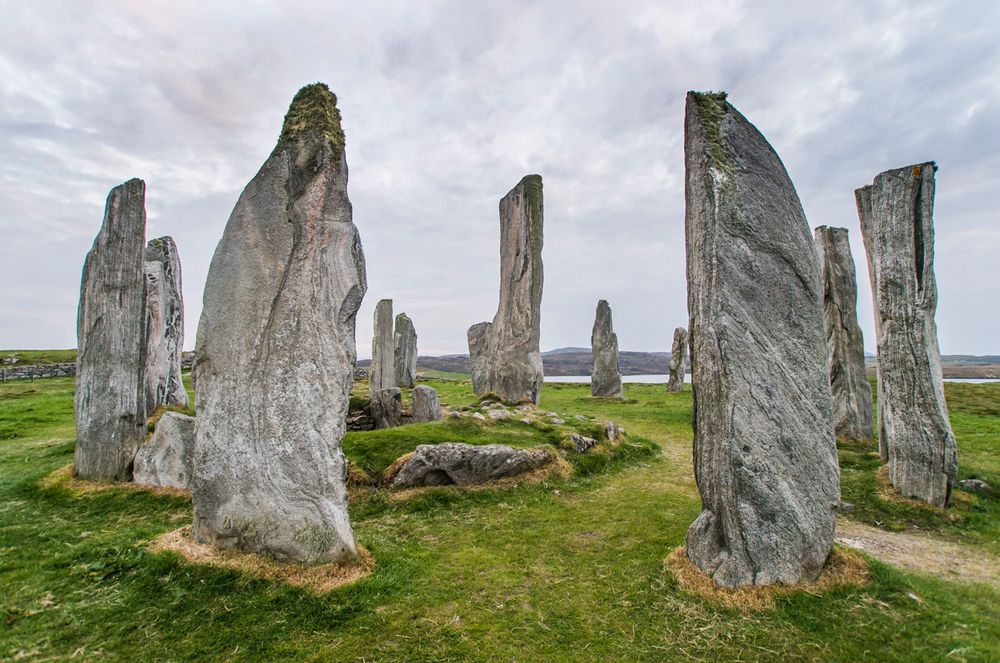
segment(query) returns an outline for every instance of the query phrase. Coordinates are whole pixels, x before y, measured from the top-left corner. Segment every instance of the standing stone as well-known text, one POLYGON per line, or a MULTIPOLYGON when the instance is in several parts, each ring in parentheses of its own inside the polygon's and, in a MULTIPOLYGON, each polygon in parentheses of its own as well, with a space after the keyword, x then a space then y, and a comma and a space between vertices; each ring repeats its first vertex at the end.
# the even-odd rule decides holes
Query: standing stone
POLYGON ((401 390, 396 386, 379 390, 371 394, 370 399, 369 412, 376 429, 386 429, 400 426, 402 422, 402 409, 401 390))
POLYGON ((146 331, 145 404, 147 414, 151 414, 161 405, 188 405, 188 396, 182 381, 181 368, 184 335, 183 304, 180 262, 176 246, 172 238, 168 236, 150 240, 145 249, 146 313, 145 317, 146 331))
POLYGON ((191 478, 193 469, 193 456, 195 429, 195 418, 182 414, 168 411, 163 414, 157 423, 152 437, 140 447, 135 456, 133 481, 138 484, 169 488, 190 489, 191 478))
POLYGON ((599 300, 597 307, 591 340, 592 346, 592 360, 593 364, 591 382, 592 397, 623 397, 622 377, 619 368, 619 352, 617 336, 613 330, 611 307, 606 300, 599 300))
POLYGON ((426 385, 418 385, 413 389, 412 396, 412 418, 414 423, 434 421, 441 419, 441 412, 438 394, 433 388, 426 385))
POLYGON ((669 378, 667 390, 671 392, 679 392, 683 390, 685 373, 688 365, 688 333, 686 329, 682 327, 677 327, 674 332, 669 367, 669 378))
POLYGON ((399 313, 395 319, 394 340, 395 386, 410 388, 414 387, 417 369, 417 335, 411 321, 405 313, 399 313))
POLYGON ((846 229, 822 226, 815 228, 815 240, 821 268, 824 316, 829 359, 828 363, 833 400, 833 417, 836 435, 855 440, 871 440, 873 433, 873 409, 871 389, 865 369, 863 335, 857 319, 857 290, 855 268, 846 229))
POLYGON ((832 547, 839 487, 817 256, 800 201, 779 157, 756 128, 725 100, 724 93, 688 93, 685 124, 687 281, 694 412, 694 467, 703 510, 687 532, 686 554, 720 586, 792 584, 818 576, 832 547))
POLYGON ((132 465, 136 450, 145 438, 144 368, 145 364, 145 325, 144 258, 146 214, 144 205, 145 185, 142 180, 132 179, 112 189, 107 199, 103 224, 84 263, 77 322, 78 351, 76 373, 75 411, 77 439, 73 467, 74 476, 95 480, 126 481, 132 479, 132 465))
POLYGON ((369 379, 370 395, 374 395, 378 391, 396 386, 395 377, 394 344, 393 332, 392 299, 382 299, 377 303, 374 314, 374 329, 372 343, 372 358, 369 371, 369 379))
POLYGON ((933 211, 936 164, 930 162, 883 172, 871 184, 855 191, 869 268, 874 304, 878 362, 877 390, 878 394, 879 446, 882 459, 887 462, 891 483, 904 495, 943 507, 948 505, 957 470, 957 451, 945 401, 935 319, 937 295, 933 261, 934 247, 933 211))
POLYGON ((364 257, 347 192, 348 173, 339 110, 328 86, 318 83, 302 88, 291 102, 277 146, 238 200, 210 265, 198 335, 194 370, 198 394, 193 492, 194 512, 193 533, 199 541, 271 555, 280 560, 314 563, 357 557, 354 535, 348 518, 345 459, 341 449, 356 356, 355 335, 356 314, 367 288, 364 257))
POLYGON ((500 300, 498 310, 492 322, 474 324, 468 332, 473 389, 477 395, 492 393, 509 402, 529 401, 538 404, 543 380, 543 367, 539 348, 540 332, 540 310, 543 282, 543 270, 541 254, 543 241, 543 203, 542 178, 538 175, 526 175, 500 202, 501 258, 500 300))

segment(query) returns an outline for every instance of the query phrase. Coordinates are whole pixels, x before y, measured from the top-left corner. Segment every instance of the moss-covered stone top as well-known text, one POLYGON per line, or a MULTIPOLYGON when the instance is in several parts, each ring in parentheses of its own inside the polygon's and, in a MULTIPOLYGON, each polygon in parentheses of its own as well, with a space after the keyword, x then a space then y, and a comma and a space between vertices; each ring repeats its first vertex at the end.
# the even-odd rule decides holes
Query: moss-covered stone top
POLYGON ((319 136, 328 141, 336 156, 341 155, 346 144, 336 97, 326 84, 317 82, 300 89, 294 97, 286 114, 276 150, 301 137, 306 134, 319 136))
POLYGON ((723 146, 720 125, 722 117, 727 113, 730 107, 727 101, 727 93, 722 91, 718 92, 702 92, 690 91, 689 94, 695 103, 704 131, 706 141, 715 166, 724 171, 729 171, 728 160, 723 146))
POLYGON ((543 193, 543 187, 542 176, 535 174, 530 174, 523 177, 520 183, 524 192, 526 202, 531 210, 536 216, 536 218, 540 218, 542 209, 543 193))

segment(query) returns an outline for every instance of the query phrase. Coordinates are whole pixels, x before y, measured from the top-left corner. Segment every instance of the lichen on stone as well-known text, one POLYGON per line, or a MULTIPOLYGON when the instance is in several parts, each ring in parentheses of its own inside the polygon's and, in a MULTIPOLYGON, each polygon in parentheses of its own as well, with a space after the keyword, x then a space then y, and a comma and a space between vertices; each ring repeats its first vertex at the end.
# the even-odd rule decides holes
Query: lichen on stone
POLYGON ((345 147, 345 138, 341 123, 341 116, 338 108, 336 95, 330 91, 326 84, 317 82, 300 89, 293 99, 285 116, 276 151, 304 135, 317 136, 327 140, 337 158, 341 155, 345 147))
POLYGON ((711 157, 715 166, 724 172, 729 172, 731 167, 722 143, 721 128, 721 119, 728 111, 727 93, 723 91, 717 92, 699 92, 691 91, 690 94, 696 103, 711 157))
POLYGON ((532 232, 531 238, 532 246, 541 242, 540 223, 543 213, 543 184, 542 177, 537 174, 530 174, 523 177, 520 183, 523 190, 526 204, 529 210, 529 216, 534 222, 529 226, 538 232, 532 232))

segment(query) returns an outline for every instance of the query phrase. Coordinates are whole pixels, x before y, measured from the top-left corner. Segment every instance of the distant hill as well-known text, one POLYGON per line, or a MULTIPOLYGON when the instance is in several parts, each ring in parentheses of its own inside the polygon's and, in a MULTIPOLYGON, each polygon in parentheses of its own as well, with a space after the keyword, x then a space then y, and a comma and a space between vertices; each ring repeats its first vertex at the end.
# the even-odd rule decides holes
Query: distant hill
MULTIPOLYGON (((592 368, 592 357, 590 348, 567 347, 553 350, 542 353, 544 373, 549 376, 590 375, 592 368)), ((669 368, 670 352, 643 352, 623 351, 618 355, 622 375, 666 374, 669 368)), ((435 357, 418 356, 418 370, 433 370, 460 373, 470 373, 469 355, 447 355, 435 357)), ((362 367, 369 365, 370 360, 361 360, 357 364, 362 367)))

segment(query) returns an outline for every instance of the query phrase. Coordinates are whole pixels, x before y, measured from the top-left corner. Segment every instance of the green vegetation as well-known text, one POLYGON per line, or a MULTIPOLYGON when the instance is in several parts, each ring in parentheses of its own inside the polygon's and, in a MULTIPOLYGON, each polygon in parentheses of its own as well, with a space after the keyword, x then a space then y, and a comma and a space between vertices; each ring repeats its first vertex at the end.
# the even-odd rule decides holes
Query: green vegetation
MULTIPOLYGON (((323 596, 230 571, 186 564, 173 555, 147 553, 146 542, 191 521, 189 499, 122 489, 80 494, 41 480, 71 460, 73 448, 72 379, 57 379, 0 385, 0 430, 7 432, 0 445, 0 659, 216 659, 382 661, 529 661, 770 660, 987 661, 1000 659, 1000 600, 995 590, 902 571, 873 561, 869 585, 778 597, 771 608, 753 611, 721 606, 682 590, 661 560, 679 545, 700 507, 691 467, 690 391, 670 395, 659 385, 626 385, 626 401, 590 399, 588 385, 546 384, 541 407, 583 428, 612 417, 633 435, 657 442, 662 453, 636 458, 612 471, 520 487, 478 490, 432 489, 406 500, 392 500, 384 490, 366 491, 350 508, 357 536, 377 562, 371 577, 323 596)), ((947 390, 964 477, 975 473, 996 485, 1000 385, 948 385, 947 390)), ((977 549, 994 550, 989 525, 960 506, 954 511, 970 518, 959 528, 946 513, 895 513, 899 523, 919 524, 977 549)), ((845 471, 845 498, 856 503, 858 518, 869 522, 875 469, 859 461, 845 471)), ((375 469, 392 453, 377 453, 376 440, 401 449, 412 444, 381 432, 347 439, 348 456, 375 469)), ((415 438, 430 439, 432 431, 479 440, 486 433, 445 422, 412 428, 415 438)), ((433 382, 445 403, 455 408, 475 402, 466 383, 433 382)), ((523 430, 504 425, 496 433, 514 440, 523 430)), ((975 501, 995 515, 997 497, 975 501)), ((872 451, 849 447, 842 454, 864 456, 872 451)))
POLYGON ((345 147, 345 139, 336 97, 324 83, 316 83, 302 87, 294 97, 285 116, 280 136, 275 151, 304 135, 320 137, 328 142, 334 154, 335 162, 339 163, 339 158, 345 147))
POLYGON ((696 104, 714 165, 723 172, 731 172, 731 166, 730 161, 722 144, 721 127, 722 116, 728 111, 727 92, 691 92, 691 94, 696 104))
MULTIPOLYGON (((850 517, 860 522, 893 531, 922 530, 947 538, 984 547, 996 554, 1000 554, 1000 496, 986 496, 959 490, 953 492, 953 506, 945 511, 916 501, 900 499, 889 487, 878 455, 877 444, 842 441, 838 444, 841 470, 842 499, 855 505, 850 517)), ((1000 484, 1000 383, 978 384, 945 383, 945 391, 953 427, 959 442, 959 479, 978 478, 997 488, 1000 484)))
POLYGON ((65 350, 10 350, 0 351, 0 368, 35 365, 41 365, 65 363, 72 363, 76 361, 77 352, 75 348, 65 350), (16 361, 8 362, 11 358, 16 358, 16 361))

